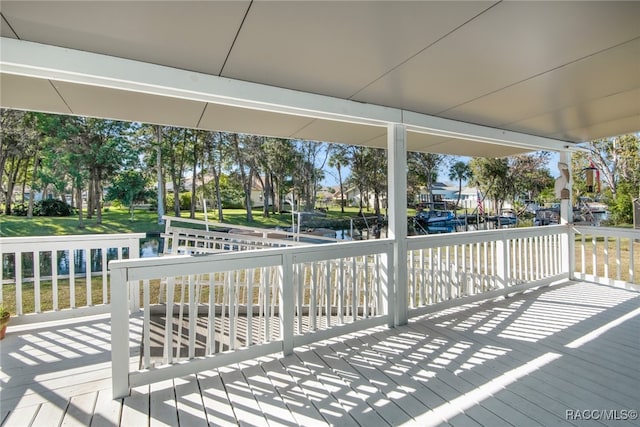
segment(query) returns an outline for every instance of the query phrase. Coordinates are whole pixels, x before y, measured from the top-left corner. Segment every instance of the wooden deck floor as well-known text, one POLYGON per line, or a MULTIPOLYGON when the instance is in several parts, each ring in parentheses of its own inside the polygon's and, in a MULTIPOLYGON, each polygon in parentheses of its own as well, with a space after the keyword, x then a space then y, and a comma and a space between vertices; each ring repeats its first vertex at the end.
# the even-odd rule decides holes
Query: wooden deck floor
POLYGON ((640 410, 640 293, 585 283, 570 283, 535 290, 506 299, 470 304, 414 319, 407 326, 394 329, 380 328, 297 349, 293 356, 268 358, 134 389, 128 399, 111 400, 109 320, 105 317, 83 318, 70 323, 51 323, 10 328, 7 338, 1 342, 0 411, 1 426, 118 425, 126 426, 275 425, 333 425, 348 426, 445 425, 462 426, 637 425, 638 420, 610 420, 606 417, 632 418, 634 413, 622 410, 640 410), (600 420, 577 420, 567 416, 577 411, 618 410, 614 412, 581 412, 576 414, 600 420))

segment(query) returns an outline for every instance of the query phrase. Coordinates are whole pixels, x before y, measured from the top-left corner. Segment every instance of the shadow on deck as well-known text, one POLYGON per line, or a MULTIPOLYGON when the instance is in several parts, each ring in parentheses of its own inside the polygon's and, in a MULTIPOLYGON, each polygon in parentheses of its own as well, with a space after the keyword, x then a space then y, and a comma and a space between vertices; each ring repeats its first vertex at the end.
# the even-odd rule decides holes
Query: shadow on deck
MULTIPOLYGON (((533 290, 507 298, 464 305, 411 320, 408 325, 394 329, 377 328, 296 349, 294 355, 269 357, 134 389, 128 398, 111 401, 110 376, 110 333, 108 317, 84 318, 73 323, 32 325, 11 329, 2 344, 1 397, 1 426, 58 425, 62 423, 85 425, 328 425, 487 425, 634 425, 640 384, 640 293, 592 284, 572 282, 533 290)), ((132 335, 132 346, 140 340, 139 331, 132 335)))

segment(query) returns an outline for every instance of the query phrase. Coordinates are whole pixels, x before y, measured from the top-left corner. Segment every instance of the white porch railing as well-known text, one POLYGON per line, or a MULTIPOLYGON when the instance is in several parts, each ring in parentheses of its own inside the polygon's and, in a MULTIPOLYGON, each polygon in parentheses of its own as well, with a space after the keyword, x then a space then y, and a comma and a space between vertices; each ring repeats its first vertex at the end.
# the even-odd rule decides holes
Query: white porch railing
POLYGON ((175 256, 115 262, 110 264, 112 275, 112 351, 113 387, 115 397, 127 395, 129 388, 282 351, 287 355, 297 346, 389 322, 388 277, 394 277, 390 265, 393 243, 390 239, 364 243, 355 242, 227 253, 205 256, 175 256), (129 344, 130 316, 136 316, 137 303, 131 300, 140 286, 142 292, 141 303, 143 324, 142 355, 140 367, 131 369, 129 344), (161 305, 151 303, 155 298, 173 303, 161 305), (153 290, 159 289, 163 296, 153 290))
POLYGON ((165 222, 165 232, 161 235, 165 240, 166 253, 173 254, 196 253, 217 253, 231 251, 238 251, 306 245, 305 240, 328 243, 339 241, 334 238, 307 234, 299 231, 295 232, 273 229, 268 229, 221 223, 210 223, 200 220, 174 217, 165 215, 163 218, 165 222), (215 229, 226 229, 229 231, 215 231, 215 229))
POLYGON ((146 234, 133 234, 89 235, 0 238, 0 259, 2 263, 0 270, 0 299, 16 314, 12 318, 12 324, 16 324, 109 311, 105 305, 109 302, 109 277, 107 264, 111 259, 139 258, 140 239, 146 234))
POLYGON ((576 266, 574 276, 579 279, 604 284, 623 287, 640 291, 640 230, 613 228, 577 226, 572 228, 572 240, 576 246, 576 250, 570 253, 576 257, 572 264, 576 266))
MULTIPOLYGON (((280 351, 289 352, 297 346, 381 324, 392 324, 396 295, 391 285, 393 240, 300 246, 224 253, 211 256, 196 255, 206 244, 189 244, 191 255, 121 260, 138 256, 140 234, 125 235, 67 236, 63 238, 0 238, 4 276, 0 276, 4 301, 15 301, 16 323, 60 317, 105 312, 112 301, 114 390, 120 395, 127 394, 128 388, 280 351), (144 332, 140 345, 142 358, 130 368, 129 327, 141 318, 144 332), (27 299, 33 299, 33 309, 24 311, 27 299), (63 273, 60 266, 75 266, 63 273), (103 267, 109 262, 111 275, 103 267)), ((588 227, 574 227, 565 225, 411 237, 407 239, 407 304, 409 316, 571 277, 639 290, 640 230, 588 227)), ((257 243, 271 244, 269 236, 258 236, 257 243)))
POLYGON ((494 230, 412 237, 408 238, 408 292, 409 316, 416 315, 431 310, 433 305, 449 301, 456 303, 458 299, 476 296, 482 298, 518 287, 536 285, 543 281, 551 281, 569 277, 568 264, 562 262, 563 254, 563 237, 566 246, 568 230, 567 226, 551 226, 526 228, 494 230))

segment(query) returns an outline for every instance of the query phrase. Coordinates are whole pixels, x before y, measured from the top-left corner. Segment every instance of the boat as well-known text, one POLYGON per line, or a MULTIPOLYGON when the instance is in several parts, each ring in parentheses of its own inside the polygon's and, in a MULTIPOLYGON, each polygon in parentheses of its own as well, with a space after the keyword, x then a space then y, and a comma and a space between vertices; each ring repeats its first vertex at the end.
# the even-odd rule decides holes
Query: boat
POLYGON ((419 211, 413 218, 413 228, 420 234, 448 233, 456 231, 459 227, 463 227, 465 224, 465 219, 457 218, 453 212, 442 210, 429 210, 427 211, 419 211))
POLYGON ((560 213, 559 209, 552 208, 548 209, 546 208, 537 210, 534 218, 533 225, 535 226, 556 225, 560 223, 560 213))
POLYGON ((458 221, 456 218, 454 213, 450 211, 438 210, 429 210, 427 211, 421 211, 417 213, 415 217, 417 221, 423 224, 432 225, 443 225, 448 222, 453 221, 458 221))

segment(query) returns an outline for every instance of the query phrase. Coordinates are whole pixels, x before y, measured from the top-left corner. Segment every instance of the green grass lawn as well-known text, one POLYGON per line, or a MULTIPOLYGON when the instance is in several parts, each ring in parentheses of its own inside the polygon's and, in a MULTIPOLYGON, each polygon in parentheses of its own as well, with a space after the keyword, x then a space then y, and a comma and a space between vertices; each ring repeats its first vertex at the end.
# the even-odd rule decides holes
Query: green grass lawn
MULTIPOLYGON (((38 217, 30 218, 15 216, 0 215, 0 237, 50 236, 55 235, 132 233, 139 232, 143 233, 164 231, 164 225, 157 224, 157 215, 156 211, 140 210, 135 211, 133 220, 131 220, 127 208, 111 207, 103 212, 102 224, 97 224, 95 217, 91 219, 84 219, 85 229, 78 228, 78 216, 66 217, 38 217)), ((237 225, 251 225, 264 228, 291 227, 291 213, 273 214, 266 218, 262 216, 262 210, 253 210, 253 222, 249 224, 246 219, 246 211, 242 209, 224 209, 224 223, 237 225)), ((346 207, 343 215, 339 207, 331 207, 327 213, 327 218, 332 219, 349 218, 356 217, 358 213, 358 208, 352 207, 346 207)), ((218 222, 217 211, 208 211, 208 220, 212 223, 218 222)), ((204 220, 204 212, 196 212, 196 219, 204 220)), ((189 212, 181 212, 183 218, 189 218, 189 212)), ((373 215, 373 212, 365 212, 365 215, 373 215)))

